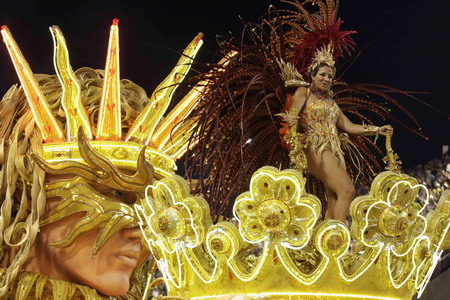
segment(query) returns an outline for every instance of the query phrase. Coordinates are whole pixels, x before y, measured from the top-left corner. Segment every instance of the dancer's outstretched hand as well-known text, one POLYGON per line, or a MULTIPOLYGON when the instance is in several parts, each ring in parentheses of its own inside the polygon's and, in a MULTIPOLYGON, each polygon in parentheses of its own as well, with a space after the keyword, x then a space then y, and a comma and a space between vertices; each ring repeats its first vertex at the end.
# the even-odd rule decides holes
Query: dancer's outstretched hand
POLYGON ((390 125, 385 125, 381 127, 380 127, 378 131, 378 133, 384 136, 386 136, 388 134, 392 136, 394 131, 393 127, 390 125))

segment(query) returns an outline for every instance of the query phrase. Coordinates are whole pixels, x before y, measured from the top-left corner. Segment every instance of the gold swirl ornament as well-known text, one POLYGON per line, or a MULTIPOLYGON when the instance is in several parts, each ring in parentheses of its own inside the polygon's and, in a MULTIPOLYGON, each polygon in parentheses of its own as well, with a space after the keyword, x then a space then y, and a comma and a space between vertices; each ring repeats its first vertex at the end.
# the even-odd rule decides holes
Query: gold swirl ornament
POLYGON ((340 258, 349 248, 351 239, 350 232, 346 225, 342 222, 335 220, 327 219, 318 226, 316 230, 315 243, 317 249, 326 257, 340 258))

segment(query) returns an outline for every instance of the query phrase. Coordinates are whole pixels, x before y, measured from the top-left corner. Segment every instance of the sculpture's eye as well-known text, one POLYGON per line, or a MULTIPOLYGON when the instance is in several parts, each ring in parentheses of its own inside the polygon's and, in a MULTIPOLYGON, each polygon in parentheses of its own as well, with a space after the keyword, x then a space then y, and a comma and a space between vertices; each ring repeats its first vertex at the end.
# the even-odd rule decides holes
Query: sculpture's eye
POLYGON ((137 200, 143 198, 144 196, 140 193, 130 191, 118 190, 104 185, 96 184, 91 184, 92 187, 100 194, 111 199, 122 202, 130 204, 134 204, 137 200))
POLYGON ((136 200, 140 198, 136 193, 127 191, 124 191, 112 189, 107 192, 108 193, 102 193, 106 196, 114 199, 119 201, 131 204, 136 202, 136 200))
POLYGON ((125 193, 122 191, 116 190, 114 190, 110 193, 114 195, 114 197, 122 199, 125 199, 125 193))

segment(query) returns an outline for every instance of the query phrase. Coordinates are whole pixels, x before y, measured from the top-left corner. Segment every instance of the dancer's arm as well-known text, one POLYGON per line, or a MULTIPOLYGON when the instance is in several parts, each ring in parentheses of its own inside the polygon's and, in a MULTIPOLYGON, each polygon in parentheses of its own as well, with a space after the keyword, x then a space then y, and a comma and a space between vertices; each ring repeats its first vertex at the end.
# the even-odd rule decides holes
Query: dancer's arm
POLYGON ((371 125, 365 125, 355 124, 348 119, 341 110, 337 121, 337 125, 338 129, 351 134, 358 135, 375 135, 379 134, 381 135, 385 135, 389 133, 392 134, 394 129, 389 125, 385 125, 380 127, 371 125))
POLYGON ((298 114, 302 109, 306 102, 308 95, 308 88, 304 87, 299 87, 295 92, 293 98, 293 102, 290 108, 289 107, 289 111, 286 115, 286 120, 290 126, 296 125, 298 121, 298 114))

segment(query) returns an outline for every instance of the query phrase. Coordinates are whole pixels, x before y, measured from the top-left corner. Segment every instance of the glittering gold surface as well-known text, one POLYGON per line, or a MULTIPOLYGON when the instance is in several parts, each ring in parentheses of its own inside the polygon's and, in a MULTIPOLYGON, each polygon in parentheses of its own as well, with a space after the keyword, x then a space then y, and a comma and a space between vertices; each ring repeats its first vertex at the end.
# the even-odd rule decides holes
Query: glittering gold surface
POLYGON ((384 172, 375 177, 369 194, 355 199, 351 206, 352 225, 350 230, 344 223, 333 220, 319 221, 320 202, 316 197, 305 193, 303 175, 295 170, 279 170, 272 167, 263 167, 253 174, 249 191, 238 196, 233 210, 237 224, 227 221, 208 226, 208 206, 198 198, 192 203, 191 196, 186 191, 186 183, 179 177, 165 179, 151 187, 144 202, 144 209, 139 209, 141 221, 149 226, 145 238, 149 247, 154 254, 167 286, 169 295, 201 299, 213 299, 221 295, 246 294, 253 297, 276 299, 411 299, 412 295, 423 290, 433 269, 449 227, 449 209, 450 194, 446 193, 441 199, 437 209, 427 219, 421 215, 424 206, 415 201, 421 196, 426 206, 428 194, 424 186, 418 184, 414 178, 398 173, 384 172), (177 209, 176 217, 163 212, 177 209), (168 228, 179 228, 173 231, 168 228))
POLYGON ((86 111, 81 102, 81 88, 70 64, 68 51, 65 39, 61 31, 58 26, 53 26, 50 28, 54 43, 54 63, 56 71, 62 87, 62 91, 61 104, 66 114, 66 119, 67 141, 71 141, 77 138, 78 130, 81 127, 90 140, 94 137, 91 129, 86 111))
MULTIPOLYGON (((176 66, 171 72, 158 86, 150 98, 150 102, 137 119, 126 135, 125 140, 128 141, 136 141, 149 144, 154 133, 156 127, 161 120, 171 100, 172 96, 176 89, 186 76, 191 66, 192 61, 203 43, 202 38, 203 36, 200 32, 186 48, 176 66)), ((170 134, 170 132, 166 132, 166 134, 170 134)))
POLYGON ((31 110, 35 118, 36 123, 41 130, 43 137, 46 142, 56 142, 65 140, 63 132, 51 111, 45 98, 37 83, 29 66, 17 44, 6 26, 2 26, 1 33, 3 37, 3 40, 7 48, 25 93, 31 110))
POLYGON ((120 75, 119 52, 119 36, 118 19, 114 19, 111 26, 107 53, 105 69, 105 74, 101 102, 99 112, 96 136, 96 139, 101 140, 116 140, 121 138, 122 134, 121 111, 120 86, 120 75))

